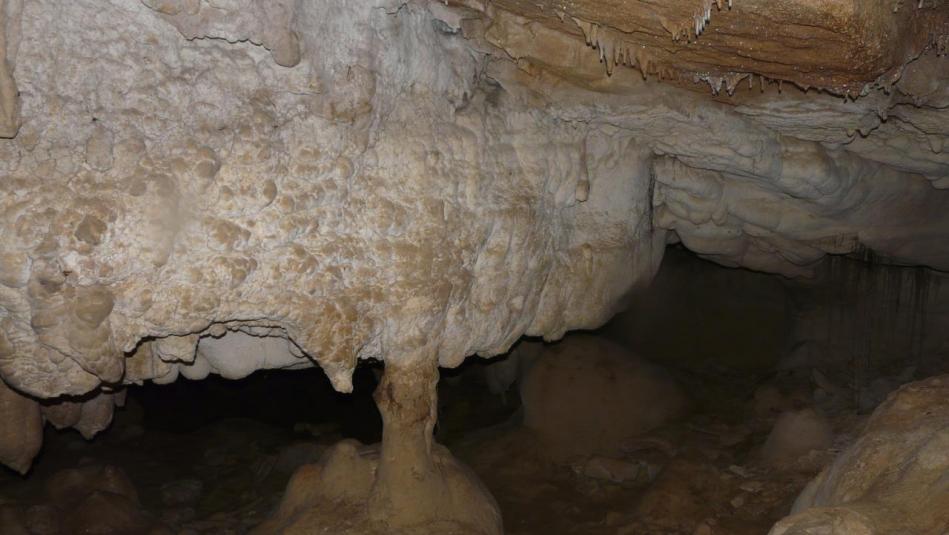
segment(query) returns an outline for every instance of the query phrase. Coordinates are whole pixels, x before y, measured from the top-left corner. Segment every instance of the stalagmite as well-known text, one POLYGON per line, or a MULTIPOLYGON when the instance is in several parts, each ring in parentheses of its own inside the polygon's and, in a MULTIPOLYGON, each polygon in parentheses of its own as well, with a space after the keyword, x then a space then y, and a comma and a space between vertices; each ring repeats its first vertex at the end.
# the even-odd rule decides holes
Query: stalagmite
POLYGON ((457 525, 456 529, 475 534, 499 534, 503 532, 500 513, 494 500, 473 474, 455 460, 448 451, 434 442, 432 433, 436 422, 438 369, 430 359, 421 359, 415 364, 389 363, 374 396, 383 418, 384 426, 379 465, 369 503, 370 514, 375 521, 391 530, 428 525, 457 525))
POLYGON ((366 447, 352 441, 344 441, 328 451, 318 465, 307 465, 297 471, 275 516, 254 532, 259 535, 274 533, 303 533, 318 529, 333 529, 339 534, 396 533, 453 533, 465 535, 500 535, 503 531, 501 516, 497 504, 475 475, 432 438, 436 420, 438 369, 431 359, 427 358, 408 363, 389 361, 374 396, 383 420, 382 445, 366 447), (326 502, 335 502, 335 507, 327 508, 326 502))

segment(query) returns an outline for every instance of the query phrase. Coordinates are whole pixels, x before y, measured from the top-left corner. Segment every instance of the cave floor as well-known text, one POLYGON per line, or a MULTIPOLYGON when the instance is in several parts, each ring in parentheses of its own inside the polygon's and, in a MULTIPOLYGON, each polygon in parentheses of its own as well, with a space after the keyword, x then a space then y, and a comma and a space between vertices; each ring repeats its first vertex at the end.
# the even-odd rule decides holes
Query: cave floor
MULTIPOLYGON (((478 379, 462 377, 440 383, 440 421, 435 435, 460 459, 473 468, 495 496, 504 515, 507 534, 702 534, 761 535, 786 514, 801 488, 853 438, 864 417, 844 411, 830 417, 837 437, 833 449, 813 453, 787 469, 777 470, 767 467, 756 454, 767 435, 768 423, 748 416, 754 384, 728 387, 730 378, 695 374, 691 390, 706 401, 687 419, 630 441, 621 456, 547 460, 543 445, 517 424, 517 400, 491 395, 478 379)), ((198 534, 241 534, 263 521, 275 508, 295 467, 316 461, 328 446, 353 433, 332 421, 281 425, 250 418, 224 418, 185 432, 147 426, 144 412, 133 395, 110 429, 89 443, 73 431, 48 431, 43 453, 28 477, 0 474, 0 505, 42 515, 54 473, 84 464, 118 466, 134 484, 144 514, 162 529, 151 533, 198 534)))

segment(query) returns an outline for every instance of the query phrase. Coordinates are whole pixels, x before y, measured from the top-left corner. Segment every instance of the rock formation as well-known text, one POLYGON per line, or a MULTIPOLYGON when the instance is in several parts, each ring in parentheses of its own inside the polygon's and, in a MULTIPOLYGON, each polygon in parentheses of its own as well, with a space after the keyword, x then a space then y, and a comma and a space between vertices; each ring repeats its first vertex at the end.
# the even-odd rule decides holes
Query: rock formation
POLYGON ((0 374, 3 396, 32 416, 17 440, 3 439, 3 462, 24 471, 37 448, 37 410, 57 427, 75 427, 89 437, 107 426, 123 385, 217 374, 237 378, 262 367, 322 367, 339 391, 351 391, 351 373, 359 360, 385 360, 387 375, 380 402, 387 423, 372 500, 382 512, 402 498, 386 492, 416 466, 424 476, 419 491, 434 498, 446 484, 427 432, 434 416, 413 407, 432 407, 431 369, 503 353, 524 334, 558 340, 567 330, 599 327, 619 309, 630 290, 651 280, 667 243, 678 242, 719 263, 793 276, 811 276, 822 256, 871 250, 886 262, 949 269, 949 151, 948 5, 942 0, 877 2, 712 0, 573 2, 474 1, 126 0, 5 0, 0 3, 0 168, 0 374), (404 428, 412 441, 392 440, 395 428, 404 428))
POLYGON ((338 444, 315 465, 306 465, 297 470, 274 518, 255 531, 261 535, 272 533, 309 533, 320 530, 349 534, 382 533, 453 533, 477 535, 499 535, 503 533, 501 516, 497 504, 473 473, 452 457, 446 449, 433 441, 432 431, 435 425, 437 370, 433 360, 427 359, 427 364, 405 366, 388 364, 382 381, 374 395, 383 417, 384 429, 381 446, 365 447, 354 441, 344 441, 338 444))
POLYGON ((797 499, 791 515, 777 524, 770 535, 847 534, 945 533, 949 526, 949 491, 946 474, 949 467, 949 406, 946 402, 949 378, 942 376, 906 385, 892 395, 875 411, 861 437, 814 480, 808 486, 797 499))
POLYGON ((0 462, 9 467, 22 473, 28 470, 33 459, 38 453, 42 444, 42 434, 43 420, 38 403, 16 392, 5 385, 0 383, 0 417, 3 424, 0 434, 0 462))

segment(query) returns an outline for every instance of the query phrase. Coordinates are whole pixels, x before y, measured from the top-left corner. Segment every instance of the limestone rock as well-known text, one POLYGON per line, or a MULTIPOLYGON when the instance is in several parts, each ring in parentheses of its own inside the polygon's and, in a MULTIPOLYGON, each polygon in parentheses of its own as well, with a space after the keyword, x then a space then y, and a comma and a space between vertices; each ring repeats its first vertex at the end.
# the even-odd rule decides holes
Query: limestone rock
POLYGON ((14 74, 28 88, 20 102, 29 127, 3 145, 21 156, 0 182, 0 311, 0 374, 12 385, 37 397, 83 396, 104 383, 164 382, 216 372, 237 378, 263 365, 320 364, 340 390, 346 391, 357 359, 401 360, 413 353, 421 337, 433 338, 439 363, 454 366, 473 353, 490 356, 505 352, 524 332, 556 339, 569 329, 601 325, 617 308, 620 295, 655 271, 664 239, 647 224, 648 192, 627 177, 647 174, 649 151, 628 150, 631 141, 561 123, 551 115, 493 98, 505 92, 483 75, 488 58, 459 35, 436 31, 427 5, 281 2, 72 2, 65 6, 40 0, 22 6, 14 74), (229 362, 197 357, 177 340, 202 340, 208 355, 222 333, 248 332, 273 329, 292 349, 270 364, 239 350, 229 362), (590 184, 581 203, 575 192, 580 181, 590 184))
POLYGON ((771 535, 850 534, 902 534, 906 535, 944 533, 949 527, 949 497, 946 474, 949 469, 949 377, 941 376, 906 385, 895 392, 873 413, 861 436, 815 479, 805 489, 794 504, 792 515, 778 522, 771 531, 771 535))
MULTIPOLYGON (((339 391, 352 390, 351 374, 360 358, 404 364, 421 354, 443 366, 458 366, 466 357, 503 355, 523 334, 556 341, 569 330, 598 328, 618 310, 632 290, 652 279, 667 243, 678 242, 715 262, 793 276, 811 276, 821 258, 871 249, 889 262, 949 269, 949 197, 947 12, 941 1, 916 5, 793 0, 772 13, 770 3, 678 0, 648 6, 638 3, 475 1, 125 0, 3 0, 0 14, 0 378, 17 391, 36 398, 83 398, 121 384, 204 378, 210 372, 238 378, 260 367, 321 366, 339 391)), ((107 425, 110 411, 100 399, 75 415, 49 413, 54 425, 78 425, 90 436, 107 425)))
POLYGON ((209 337, 202 338, 197 346, 197 358, 192 366, 179 367, 185 375, 193 379, 205 378, 195 369, 206 365, 207 372, 217 374, 229 379, 240 379, 259 369, 311 367, 312 363, 286 338, 277 336, 257 336, 240 331, 236 331, 219 338, 209 337))
POLYGON ((476 523, 458 523, 447 510, 443 519, 407 527, 389 527, 376 525, 369 520, 363 507, 372 492, 375 471, 378 463, 379 451, 377 447, 361 445, 353 441, 344 441, 329 449, 319 463, 300 467, 292 477, 275 517, 252 532, 261 535, 273 533, 304 533, 314 529, 332 529, 334 533, 358 534, 395 533, 454 533, 475 535, 502 534, 500 517, 496 504, 484 511, 477 510, 486 493, 474 474, 460 464, 440 445, 434 451, 436 465, 447 482, 446 491, 451 494, 450 498, 472 509, 473 518, 480 520, 476 523))
MULTIPOLYGON (((615 312, 627 291, 652 277, 667 240, 678 241, 720 263, 806 276, 821 257, 869 247, 899 262, 949 266, 942 244, 949 196, 935 190, 949 170, 943 150, 944 76, 945 57, 921 52, 924 38, 942 39, 944 11, 929 5, 882 14, 878 8, 795 1, 780 13, 783 21, 806 28, 832 14, 836 22, 826 41, 859 48, 867 63, 811 80, 836 57, 805 54, 797 59, 815 70, 783 72, 785 55, 761 48, 755 63, 736 70, 728 53, 697 60, 695 48, 756 26, 762 7, 756 3, 722 7, 682 0, 662 6, 659 28, 633 5, 598 11, 583 1, 558 14, 525 2, 507 1, 488 11, 476 2, 298 2, 166 0, 55 3, 37 0, 9 10, 7 63, 22 88, 17 107, 29 121, 0 151, 11 155, 0 182, 0 373, 9 384, 36 397, 81 396, 106 383, 176 380, 215 372, 211 362, 192 362, 191 341, 256 329, 273 329, 299 351, 299 364, 316 361, 345 392, 357 359, 405 360, 426 337, 436 345, 439 364, 453 366, 469 355, 503 354, 523 333, 555 340, 571 329, 597 327, 615 312), (721 77, 734 100, 722 101, 680 83, 652 84, 617 69, 609 78, 594 58, 614 64, 637 38, 624 33, 645 26, 669 34, 663 44, 642 42, 652 69, 721 77), (862 95, 853 105, 799 91, 734 92, 745 71, 862 95), (887 32, 898 37, 869 51, 860 46, 887 32), (682 49, 676 67, 660 56, 669 46, 682 49), (871 83, 884 75, 894 92, 875 91, 871 83), (149 343, 158 349, 140 362, 135 350, 149 343), (895 83, 886 76, 905 65, 905 79, 895 83), (889 112, 902 118, 899 125, 879 118, 889 112)), ((237 377, 265 363, 244 355, 223 367, 237 377)))
POLYGON ((42 405, 42 413, 47 422, 57 429, 72 428, 78 424, 82 416, 83 402, 63 399, 58 399, 53 402, 47 402, 42 405))

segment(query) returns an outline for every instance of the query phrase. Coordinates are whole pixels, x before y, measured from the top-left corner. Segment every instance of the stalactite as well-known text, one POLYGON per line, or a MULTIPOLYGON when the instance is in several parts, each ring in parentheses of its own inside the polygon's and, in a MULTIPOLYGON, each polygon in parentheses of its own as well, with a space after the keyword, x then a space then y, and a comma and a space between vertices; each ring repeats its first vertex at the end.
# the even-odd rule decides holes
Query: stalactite
MULTIPOLYGON (((621 65, 636 68, 641 71, 644 77, 652 73, 650 67, 653 62, 640 44, 627 42, 620 31, 574 17, 573 21, 583 32, 586 44, 597 51, 599 61, 604 64, 608 76, 612 76, 616 67, 621 65)), ((672 33, 673 40, 677 41, 683 37, 689 40, 695 40, 706 29, 711 19, 712 9, 714 5, 720 11, 726 8, 724 0, 702 0, 691 24, 668 25, 667 29, 672 33)), ((717 94, 723 80, 727 80, 726 88, 729 94, 733 93, 738 82, 747 77, 751 76, 750 73, 730 73, 724 78, 719 78, 719 83, 713 87, 713 93, 717 94)), ((677 78, 672 68, 656 73, 662 78, 673 80, 677 78)), ((731 8, 731 2, 727 1, 727 10, 731 8)), ((712 79, 706 78, 711 86, 712 79)))

